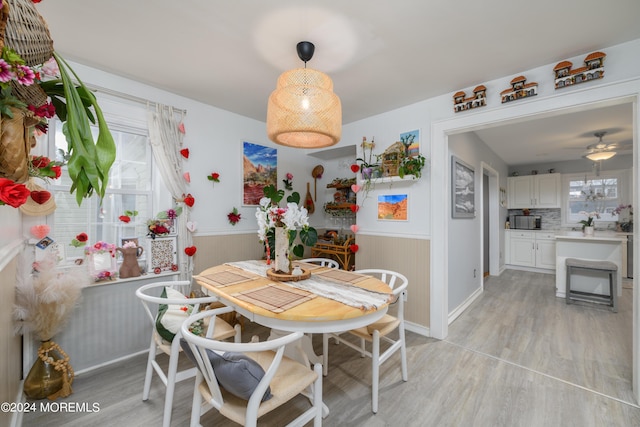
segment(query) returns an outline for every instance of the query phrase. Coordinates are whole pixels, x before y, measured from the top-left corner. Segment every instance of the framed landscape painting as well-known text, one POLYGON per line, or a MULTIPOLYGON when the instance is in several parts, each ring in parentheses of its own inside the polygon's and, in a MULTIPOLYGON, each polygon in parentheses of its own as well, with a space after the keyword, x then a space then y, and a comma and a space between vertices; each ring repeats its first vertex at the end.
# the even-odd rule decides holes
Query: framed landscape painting
POLYGON ((392 195, 379 195, 377 208, 378 216, 378 220, 389 221, 408 221, 408 194, 394 194, 392 195))
POLYGON ((475 172, 473 167, 452 155, 452 163, 451 167, 452 181, 451 185, 452 193, 451 197, 452 203, 452 218, 475 218, 475 172))
POLYGON ((263 196, 263 188, 269 185, 277 186, 277 149, 263 146, 244 141, 243 144, 243 200, 242 204, 246 206, 258 206, 260 200, 263 196))

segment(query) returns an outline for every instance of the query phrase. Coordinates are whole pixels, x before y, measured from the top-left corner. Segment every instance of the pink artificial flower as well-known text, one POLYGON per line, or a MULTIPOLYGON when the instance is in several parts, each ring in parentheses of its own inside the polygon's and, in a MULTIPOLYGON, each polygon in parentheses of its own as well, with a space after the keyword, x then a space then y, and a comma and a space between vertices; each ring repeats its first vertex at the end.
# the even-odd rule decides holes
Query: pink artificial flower
POLYGON ((293 175, 290 173, 286 173, 286 177, 288 180, 292 180, 293 179, 293 175))
POLYGON ((45 75, 50 76, 57 76, 60 74, 58 65, 54 58, 53 57, 48 60, 48 61, 44 63, 41 69, 41 70, 45 75))
POLYGON ((1 59, 0 60, 0 82, 7 82, 11 80, 13 76, 11 71, 11 67, 5 60, 1 59))
POLYGON ((34 83, 35 73, 28 66, 22 65, 17 65, 15 68, 15 75, 18 82, 24 86, 28 86, 34 83))

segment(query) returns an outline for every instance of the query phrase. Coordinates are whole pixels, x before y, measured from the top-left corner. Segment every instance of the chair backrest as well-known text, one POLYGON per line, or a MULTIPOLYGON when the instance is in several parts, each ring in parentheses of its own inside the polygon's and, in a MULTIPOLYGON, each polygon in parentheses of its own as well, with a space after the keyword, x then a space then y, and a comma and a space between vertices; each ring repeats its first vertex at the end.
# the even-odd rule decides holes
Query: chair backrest
POLYGON ((247 413, 257 417, 258 408, 267 389, 276 372, 284 354, 285 346, 303 337, 303 332, 295 332, 280 338, 262 342, 240 343, 234 343, 210 339, 214 332, 212 325, 216 324, 213 318, 209 320, 209 327, 204 338, 193 334, 189 329, 190 325, 200 320, 228 312, 233 310, 230 306, 217 309, 203 311, 189 317, 183 324, 181 328, 182 336, 189 346, 199 369, 199 375, 206 381, 213 400, 212 405, 218 409, 223 405, 224 401, 212 362, 206 350, 217 352, 236 352, 245 353, 269 351, 274 351, 275 355, 269 367, 265 370, 265 374, 251 395, 247 405, 247 413))
POLYGON ((407 289, 409 282, 406 276, 400 273, 394 271, 382 269, 363 269, 355 271, 357 273, 373 276, 388 284, 392 291, 394 296, 396 296, 398 304, 398 312, 397 317, 403 319, 404 307, 404 300, 406 296, 407 289))
POLYGON ((142 303, 145 311, 151 322, 155 324, 157 309, 160 304, 175 304, 179 305, 187 303, 194 306, 193 312, 197 312, 200 305, 219 301, 217 297, 213 296, 194 298, 190 298, 186 301, 182 299, 165 298, 160 296, 164 287, 170 287, 179 291, 184 295, 188 296, 190 291, 191 285, 191 281, 164 281, 144 285, 138 288, 135 293, 142 303))
POLYGON ((339 268, 340 266, 338 262, 332 259, 326 258, 307 258, 305 259, 301 259, 300 262, 310 263, 319 265, 324 267, 333 268, 339 268))

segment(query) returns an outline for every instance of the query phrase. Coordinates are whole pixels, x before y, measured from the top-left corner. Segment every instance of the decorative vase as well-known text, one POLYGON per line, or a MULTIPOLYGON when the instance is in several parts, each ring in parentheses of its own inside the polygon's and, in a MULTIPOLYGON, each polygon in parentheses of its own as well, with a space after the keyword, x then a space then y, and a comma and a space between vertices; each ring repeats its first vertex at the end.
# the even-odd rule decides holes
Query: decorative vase
POLYGON ((289 258, 289 240, 288 231, 283 227, 275 227, 275 264, 274 271, 286 274, 291 274, 291 264, 289 258))
POLYGON ((138 263, 137 258, 141 256, 144 251, 143 247, 137 246, 138 247, 122 248, 115 249, 123 254, 123 261, 120 268, 119 275, 120 278, 124 278, 137 277, 141 275, 141 271, 138 263))
POLYGON ((40 399, 47 398, 54 400, 58 397, 67 397, 72 393, 71 384, 75 375, 69 363, 69 358, 54 341, 49 340, 42 343, 38 351, 38 356, 24 381, 23 389, 26 396, 31 399, 40 399))
POLYGON ((587 235, 593 235, 594 233, 594 227, 592 226, 585 226, 584 229, 584 234, 587 235))

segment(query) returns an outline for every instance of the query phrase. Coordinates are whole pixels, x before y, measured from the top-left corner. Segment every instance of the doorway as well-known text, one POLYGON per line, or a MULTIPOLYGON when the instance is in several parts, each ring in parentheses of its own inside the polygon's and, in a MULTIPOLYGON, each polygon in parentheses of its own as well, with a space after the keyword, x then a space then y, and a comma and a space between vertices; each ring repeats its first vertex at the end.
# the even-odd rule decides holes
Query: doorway
MULTIPOLYGON (((432 128, 433 139, 431 149, 433 170, 432 175, 432 206, 446 206, 449 202, 449 187, 447 181, 446 166, 449 161, 449 136, 508 123, 543 118, 565 113, 582 111, 625 103, 633 103, 634 138, 633 163, 633 180, 635 188, 640 188, 638 184, 638 124, 640 120, 640 110, 638 104, 640 93, 637 83, 632 81, 600 86, 586 91, 578 91, 536 102, 526 103, 507 109, 499 109, 433 123, 432 128)), ((435 338, 442 339, 446 338, 448 329, 448 271, 449 267, 447 235, 449 226, 447 212, 443 210, 433 209, 432 216, 431 286, 430 290, 431 304, 430 333, 435 338)), ((633 389, 637 400, 640 401, 640 366, 638 357, 640 341, 640 320, 634 313, 633 336, 633 389)), ((634 308, 640 304, 640 293, 634 293, 634 308)), ((637 204, 639 198, 635 190, 632 203, 637 204)))

